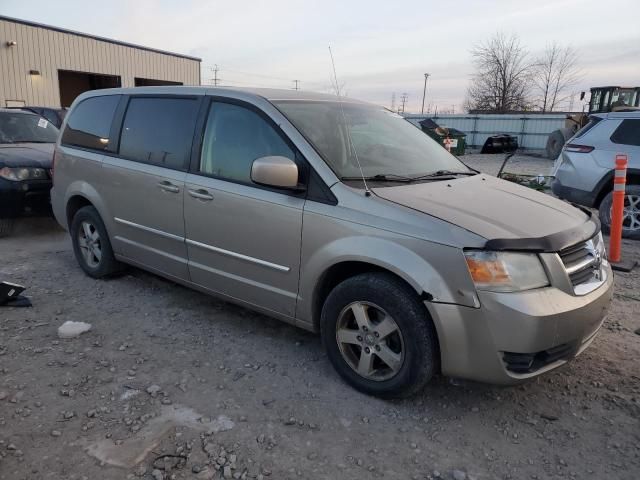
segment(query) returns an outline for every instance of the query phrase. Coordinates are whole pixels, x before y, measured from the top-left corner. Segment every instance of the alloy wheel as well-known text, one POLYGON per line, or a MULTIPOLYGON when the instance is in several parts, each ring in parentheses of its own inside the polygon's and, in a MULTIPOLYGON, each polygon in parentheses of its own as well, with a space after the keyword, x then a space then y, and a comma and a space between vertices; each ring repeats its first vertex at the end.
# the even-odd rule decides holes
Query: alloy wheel
POLYGON ((359 375, 369 380, 382 381, 392 378, 399 372, 404 362, 405 356, 404 342, 402 334, 398 325, 392 317, 380 307, 372 303, 366 302, 353 302, 343 309, 336 324, 336 339, 341 355, 348 365, 359 375))
POLYGON ((640 195, 628 194, 625 197, 623 215, 623 230, 631 232, 635 232, 640 230, 640 195))
POLYGON ((99 265, 102 257, 101 242, 99 233, 95 225, 85 220, 81 222, 78 234, 78 243, 82 255, 87 265, 92 268, 97 268, 99 265))

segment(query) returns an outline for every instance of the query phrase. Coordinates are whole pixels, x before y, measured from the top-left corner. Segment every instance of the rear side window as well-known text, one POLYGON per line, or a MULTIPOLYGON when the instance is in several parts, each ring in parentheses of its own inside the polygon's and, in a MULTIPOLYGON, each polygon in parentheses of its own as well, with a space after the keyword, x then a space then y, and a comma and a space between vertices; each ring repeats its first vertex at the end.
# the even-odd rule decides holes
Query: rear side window
POLYGON ((640 146, 640 119, 625 119, 621 123, 610 138, 613 143, 629 145, 640 146))
POLYGON ((222 103, 214 103, 211 107, 203 140, 200 172, 229 180, 247 183, 251 183, 251 167, 254 160, 266 156, 283 156, 295 161, 295 153, 292 149, 265 119, 254 111, 238 105, 222 103))
POLYGON ((70 115, 61 139, 61 144, 81 147, 94 150, 107 150, 111 141, 109 137, 114 114, 117 106, 120 99, 120 95, 91 97, 83 101, 74 108, 70 115))
POLYGON ((197 99, 179 98, 135 97, 130 100, 123 122, 120 144, 120 156, 132 160, 180 170, 185 169, 192 142, 199 103, 197 99))
POLYGON ((579 138, 583 136, 590 130, 599 123, 602 119, 602 118, 594 116, 592 116, 591 118, 590 116, 588 123, 581 129, 576 133, 575 138, 579 138))

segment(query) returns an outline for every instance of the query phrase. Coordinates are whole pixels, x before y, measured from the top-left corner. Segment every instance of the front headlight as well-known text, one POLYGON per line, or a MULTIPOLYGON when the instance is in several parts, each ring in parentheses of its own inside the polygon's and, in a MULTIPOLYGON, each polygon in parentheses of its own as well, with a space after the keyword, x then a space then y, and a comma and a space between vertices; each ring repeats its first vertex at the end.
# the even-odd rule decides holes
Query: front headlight
POLYGON ((513 252, 502 252, 471 250, 464 252, 469 271, 477 289, 498 292, 514 292, 543 287, 549 285, 549 280, 537 254, 513 252))
POLYGON ((42 168, 36 168, 24 167, 16 168, 4 167, 0 169, 0 177, 13 181, 19 181, 35 179, 46 179, 47 177, 46 170, 42 168))

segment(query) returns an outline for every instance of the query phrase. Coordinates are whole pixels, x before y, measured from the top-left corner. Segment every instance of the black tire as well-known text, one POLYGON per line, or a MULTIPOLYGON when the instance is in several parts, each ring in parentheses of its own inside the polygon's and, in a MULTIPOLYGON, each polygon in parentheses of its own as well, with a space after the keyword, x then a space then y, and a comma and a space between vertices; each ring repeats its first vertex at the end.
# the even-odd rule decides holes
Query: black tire
POLYGON ((12 232, 13 231, 14 219, 10 218, 0 218, 0 238, 9 236, 12 232))
POLYGON ((108 235, 103 222, 97 210, 92 206, 85 206, 77 211, 73 218, 70 229, 70 233, 75 257, 81 267, 88 276, 95 278, 100 278, 111 275, 118 272, 122 269, 122 265, 115 259, 108 235), (80 246, 81 229, 83 229, 85 223, 92 226, 99 236, 97 241, 101 254, 99 260, 93 265, 88 262, 84 253, 84 248, 80 246))
MULTIPOLYGON (((609 192, 602 200, 599 207, 599 215, 603 232, 607 234, 610 234, 611 216, 611 210, 613 198, 613 192, 609 192)), ((622 236, 625 238, 639 240, 640 238, 640 227, 635 228, 632 230, 628 221, 623 224, 622 236)), ((640 197, 640 185, 626 185, 625 195, 631 196, 635 199, 640 197)), ((640 212, 635 214, 637 219, 640 220, 640 212)), ((627 205, 628 199, 625 199, 625 205, 627 205)))
POLYGON ((548 159, 554 160, 558 158, 560 154, 565 143, 565 137, 561 130, 556 130, 551 133, 548 138, 546 145, 546 155, 548 159))
POLYGON ((328 296, 323 307, 321 317, 321 336, 330 361, 345 381, 358 390, 368 394, 385 398, 408 396, 422 389, 439 370, 439 352, 436 332, 427 310, 413 290, 403 282, 390 274, 378 273, 366 273, 349 278, 334 288, 328 296), (395 322, 403 340, 404 359, 397 371, 391 378, 380 380, 369 379, 356 372, 350 365, 341 351, 337 337, 337 326, 342 312, 355 302, 369 303, 382 308, 395 322))

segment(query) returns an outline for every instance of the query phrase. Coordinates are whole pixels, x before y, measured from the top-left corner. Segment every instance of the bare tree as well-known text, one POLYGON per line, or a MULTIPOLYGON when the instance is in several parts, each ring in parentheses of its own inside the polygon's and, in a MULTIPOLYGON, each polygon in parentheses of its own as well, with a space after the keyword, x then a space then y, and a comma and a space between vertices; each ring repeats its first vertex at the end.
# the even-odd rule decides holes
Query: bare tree
POLYGON ((570 88, 579 81, 581 74, 578 65, 578 58, 576 50, 570 46, 563 47, 555 42, 548 45, 542 54, 535 62, 533 79, 537 96, 538 107, 543 112, 552 111, 556 109, 571 96, 570 88))
POLYGON ((519 38, 515 35, 506 35, 499 31, 490 39, 474 47, 471 52, 476 71, 472 77, 465 102, 465 106, 470 109, 503 113, 511 111, 527 109, 532 69, 527 50, 521 45, 519 38))

